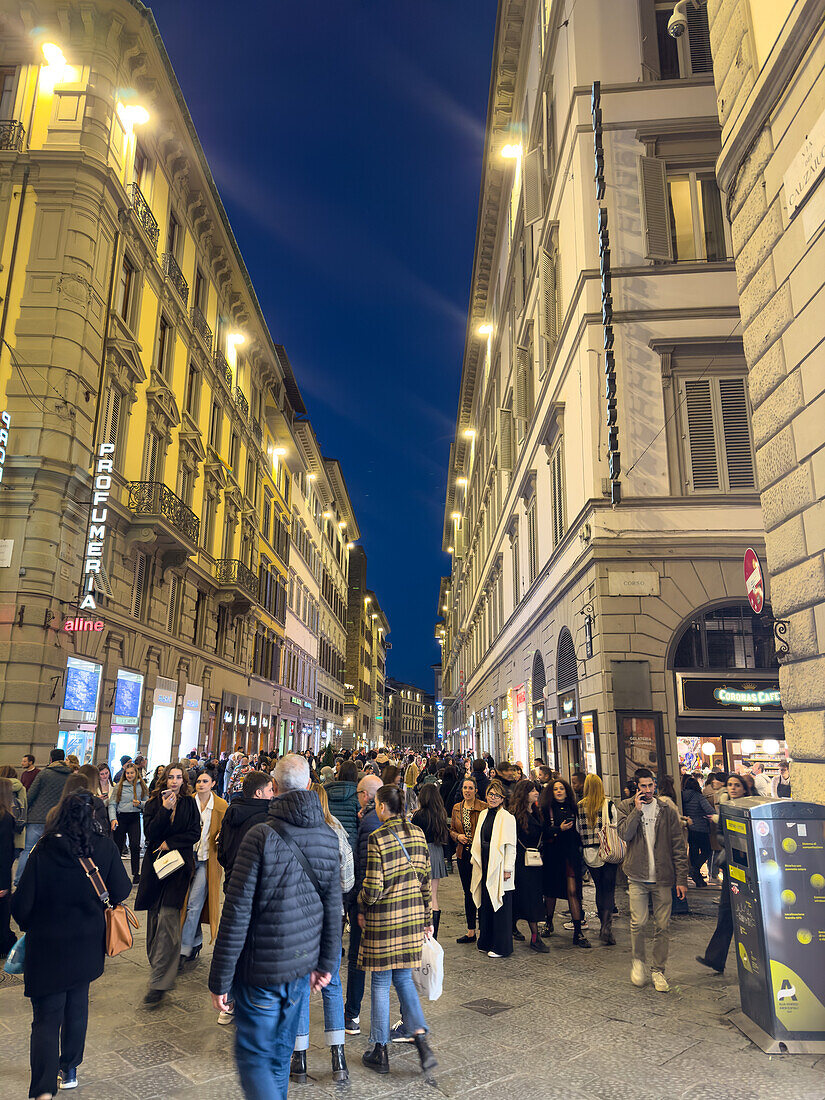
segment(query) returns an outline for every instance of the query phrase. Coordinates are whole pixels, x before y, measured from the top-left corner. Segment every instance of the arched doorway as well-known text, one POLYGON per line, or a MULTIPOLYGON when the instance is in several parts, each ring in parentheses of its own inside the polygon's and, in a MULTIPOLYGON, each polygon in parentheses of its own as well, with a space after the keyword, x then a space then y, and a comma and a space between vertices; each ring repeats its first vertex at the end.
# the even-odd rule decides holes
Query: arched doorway
POLYGON ((563 627, 559 635, 557 646, 557 673, 556 677, 557 703, 557 724, 556 729, 558 748, 557 766, 559 771, 569 779, 573 772, 582 769, 584 761, 581 727, 579 718, 578 673, 575 646, 571 632, 567 627, 563 627))
POLYGON ((546 689, 546 674, 544 662, 540 652, 536 651, 533 661, 531 681, 532 712, 531 717, 531 765, 537 760, 556 768, 555 747, 552 736, 552 725, 547 722, 546 689))
POLYGON ((761 763, 768 777, 777 773, 780 760, 786 756, 772 613, 768 605, 758 617, 744 601, 703 609, 682 623, 674 636, 668 659, 675 683, 677 710, 676 735, 680 767, 691 771, 715 768, 732 771, 761 763))

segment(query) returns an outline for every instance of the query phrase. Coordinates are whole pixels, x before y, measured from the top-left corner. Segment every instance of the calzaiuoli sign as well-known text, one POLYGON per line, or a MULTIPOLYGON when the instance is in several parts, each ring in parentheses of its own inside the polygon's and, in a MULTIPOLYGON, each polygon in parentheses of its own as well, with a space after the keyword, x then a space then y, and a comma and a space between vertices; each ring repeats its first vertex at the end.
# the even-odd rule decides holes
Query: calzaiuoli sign
POLYGON ((95 595, 95 578, 101 573, 102 557, 107 533, 108 511, 108 502, 112 481, 114 444, 101 443, 98 448, 94 477, 93 490, 83 566, 82 591, 82 598, 79 606, 80 610, 97 610, 95 595))

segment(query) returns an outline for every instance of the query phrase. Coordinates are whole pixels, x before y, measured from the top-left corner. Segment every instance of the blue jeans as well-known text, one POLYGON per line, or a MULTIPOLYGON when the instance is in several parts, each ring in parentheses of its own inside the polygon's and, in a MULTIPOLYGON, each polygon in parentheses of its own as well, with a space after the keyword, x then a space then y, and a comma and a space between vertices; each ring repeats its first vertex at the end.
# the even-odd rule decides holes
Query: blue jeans
POLYGON ((18 886, 30 853, 37 842, 43 835, 45 828, 45 823, 31 823, 26 826, 25 846, 18 860, 17 868, 14 885, 18 886))
POLYGON ((412 979, 412 972, 409 967, 390 971, 372 971, 371 976, 371 1014, 369 1043, 386 1045, 390 1039, 390 985, 394 985, 400 1002, 402 1018, 407 1034, 411 1035, 422 1029, 427 1032, 427 1028, 417 991, 412 979))
POLYGON ((236 1033, 235 1046, 236 1060, 242 1088, 247 1100, 286 1100, 289 1081, 290 1060, 299 1026, 303 999, 309 988, 309 975, 289 983, 269 988, 245 985, 237 981, 233 983, 236 1033))
MULTIPOLYGON (((322 989, 325 1030, 325 1041, 328 1046, 345 1044, 345 1027, 343 994, 340 970, 335 970, 328 985, 322 989)), ((310 990, 308 984, 302 1006, 299 1030, 295 1045, 295 1051, 304 1051, 308 1049, 310 1024, 310 990)))
POLYGON ((203 940, 200 919, 207 893, 207 861, 196 860, 196 870, 190 886, 187 907, 187 914, 182 928, 181 939, 181 955, 188 958, 196 947, 202 946, 203 940))

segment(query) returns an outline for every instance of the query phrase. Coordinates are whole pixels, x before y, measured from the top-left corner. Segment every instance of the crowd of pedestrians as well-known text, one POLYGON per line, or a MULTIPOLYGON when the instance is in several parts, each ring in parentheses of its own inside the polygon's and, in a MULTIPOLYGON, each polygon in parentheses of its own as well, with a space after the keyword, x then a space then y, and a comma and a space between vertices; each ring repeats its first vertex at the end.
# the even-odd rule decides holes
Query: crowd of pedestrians
POLYGON ((111 907, 126 901, 135 885, 134 907, 145 914, 149 980, 143 1003, 149 1010, 161 1003, 181 972, 197 967, 207 925, 213 947, 207 982, 219 1024, 234 1025, 238 1073, 248 1098, 285 1098, 289 1081, 307 1081, 311 990, 322 991, 325 1039, 335 1083, 347 1083, 346 1037, 361 1034, 361 1017, 369 974, 369 1046, 361 1061, 372 1072, 387 1074, 390 1042, 414 1042, 424 1074, 438 1065, 413 974, 420 966, 425 940, 442 935, 439 884, 457 870, 464 899, 464 921, 455 942, 498 960, 512 955, 517 940, 539 955, 548 953, 547 941, 569 929, 575 948, 591 949, 583 897, 584 880, 593 882, 600 944, 614 947, 617 877, 628 889, 630 982, 666 993, 671 907, 686 896, 689 876, 698 887, 721 883, 716 930, 698 964, 722 973, 733 934, 728 875, 719 830, 720 804, 752 795, 791 797, 787 764, 771 782, 760 769, 682 775, 679 793, 667 778, 640 767, 614 802, 598 775, 573 772, 569 781, 538 760, 527 774, 521 763, 480 758, 379 752, 273 757, 237 749, 216 759, 204 753, 156 767, 150 777, 143 757, 123 757, 113 777, 108 764, 84 765, 55 748, 43 769, 25 755, 19 768, 0 766, 0 955, 6 956, 25 932, 24 983, 32 1004, 31 1097, 41 1100, 76 1086, 85 1043, 89 986, 103 972, 106 911, 90 880, 91 867, 100 872, 111 907), (390 987, 401 1005, 401 1021, 390 1025, 390 987), (649 967, 645 934, 651 912, 654 926, 649 967), (555 910, 560 900, 570 918, 563 925, 555 910))

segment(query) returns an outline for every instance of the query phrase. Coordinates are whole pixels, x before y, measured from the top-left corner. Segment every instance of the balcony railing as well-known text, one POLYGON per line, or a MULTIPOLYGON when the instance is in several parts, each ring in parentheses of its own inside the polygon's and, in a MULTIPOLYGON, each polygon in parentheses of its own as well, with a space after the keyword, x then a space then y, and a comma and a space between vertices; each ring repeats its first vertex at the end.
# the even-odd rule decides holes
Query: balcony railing
POLYGON ((236 386, 234 392, 234 399, 237 406, 245 418, 247 418, 249 413, 249 406, 248 401, 240 387, 236 386))
POLYGON ((159 236, 159 229, 158 224, 152 213, 150 208, 137 183, 131 183, 128 188, 128 192, 134 214, 156 250, 159 236))
POLYGON ((232 374, 227 360, 223 352, 219 349, 215 351, 214 360, 216 370, 220 376, 224 378, 228 387, 232 390, 232 374))
POLYGON ((14 120, 0 120, 0 150, 9 151, 22 152, 25 131, 21 124, 14 120))
POLYGON ((221 584, 242 589, 246 593, 257 600, 258 596, 258 579, 253 571, 242 562, 235 559, 220 559, 215 562, 215 578, 221 584))
POLYGON ((251 422, 251 428, 252 434, 256 442, 261 447, 263 435, 261 426, 257 421, 253 420, 251 422))
POLYGON ((165 276, 175 289, 185 307, 188 300, 188 285, 182 273, 174 256, 169 252, 165 252, 162 257, 162 268, 165 276))
POLYGON ((191 318, 193 326, 195 330, 209 350, 211 351, 212 340, 213 334, 202 312, 197 306, 193 305, 191 309, 191 318))
POLYGON ((198 545, 200 521, 194 512, 174 493, 162 483, 146 481, 130 482, 129 491, 129 508, 134 514, 161 517, 184 536, 191 544, 198 545))

